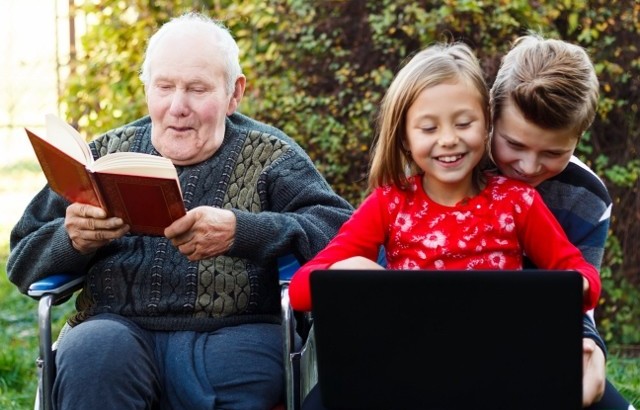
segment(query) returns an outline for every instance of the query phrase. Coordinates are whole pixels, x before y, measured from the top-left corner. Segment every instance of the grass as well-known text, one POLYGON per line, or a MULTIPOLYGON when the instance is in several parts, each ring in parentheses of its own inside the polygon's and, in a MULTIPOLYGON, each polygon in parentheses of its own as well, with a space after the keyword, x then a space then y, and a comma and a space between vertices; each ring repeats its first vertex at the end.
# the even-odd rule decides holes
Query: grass
POLYGON ((636 408, 640 410, 640 357, 631 358, 629 357, 622 357, 610 354, 608 358, 607 367, 607 377, 620 392, 623 396, 629 400, 636 408))
POLYGON ((3 331, 0 335, 0 343, 3 347, 0 354, 0 409, 23 409, 28 408, 28 403, 33 400, 35 374, 35 358, 38 351, 33 349, 37 344, 37 327, 34 318, 34 302, 18 293, 13 285, 9 283, 4 272, 4 262, 0 282, 0 327, 3 331))
MULTIPOLYGON (((20 410, 33 408, 36 385, 36 372, 35 359, 37 355, 38 347, 36 311, 37 302, 19 293, 16 287, 8 281, 6 273, 6 262, 9 246, 9 232, 29 200, 40 188, 45 183, 38 166, 29 160, 0 168, 0 200, 3 204, 3 211, 0 215, 0 330, 0 346, 4 346, 0 351, 0 410, 20 410)), ((629 358, 613 353, 608 358, 608 377, 624 396, 628 399, 640 410, 640 357, 629 358)), ((54 309, 55 330, 60 328, 65 316, 72 311, 72 301, 54 309)))

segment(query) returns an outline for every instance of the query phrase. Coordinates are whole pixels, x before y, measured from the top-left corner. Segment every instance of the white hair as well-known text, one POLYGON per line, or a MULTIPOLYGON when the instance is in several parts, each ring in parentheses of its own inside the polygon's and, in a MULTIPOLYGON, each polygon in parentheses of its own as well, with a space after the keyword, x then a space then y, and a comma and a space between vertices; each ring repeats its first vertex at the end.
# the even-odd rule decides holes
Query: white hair
MULTIPOLYGON (((145 57, 140 72, 140 78, 146 89, 150 81, 151 73, 150 60, 160 41, 168 32, 178 31, 189 32, 197 31, 200 36, 209 36, 214 40, 215 50, 201 50, 217 53, 224 63, 227 91, 230 95, 234 91, 236 79, 243 74, 239 62, 239 48, 226 26, 219 21, 210 18, 202 14, 191 12, 172 19, 161 27, 150 39, 145 52, 145 57)), ((192 44, 191 46, 198 50, 198 44, 192 44)))

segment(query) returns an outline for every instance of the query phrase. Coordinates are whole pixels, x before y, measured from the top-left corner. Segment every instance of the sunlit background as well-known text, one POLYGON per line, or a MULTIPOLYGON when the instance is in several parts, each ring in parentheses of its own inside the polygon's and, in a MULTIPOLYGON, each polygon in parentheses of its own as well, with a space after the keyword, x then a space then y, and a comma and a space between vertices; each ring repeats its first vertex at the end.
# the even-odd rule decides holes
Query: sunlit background
POLYGON ((28 127, 37 130, 44 125, 44 114, 48 112, 57 112, 57 103, 61 78, 65 74, 62 68, 69 59, 70 32, 69 27, 69 0, 1 0, 0 5, 0 43, 2 58, 0 64, 2 111, 0 111, 0 136, 3 148, 0 152, 0 159, 3 165, 30 155, 30 147, 25 144, 26 138, 23 128, 28 127))
MULTIPOLYGON (((60 85, 66 73, 64 68, 68 61, 71 42, 69 16, 69 0, 0 0, 0 52, 2 56, 0 60, 0 136, 1 145, 0 154, 0 166, 4 169, 20 162, 35 161, 35 156, 24 131, 25 127, 37 132, 43 132, 45 113, 59 113, 57 101, 61 92, 60 85)), ((18 217, 33 194, 34 189, 38 189, 44 182, 44 177, 39 173, 39 181, 17 181, 9 186, 0 187, 2 210, 0 214, 0 227, 11 226, 18 217)))

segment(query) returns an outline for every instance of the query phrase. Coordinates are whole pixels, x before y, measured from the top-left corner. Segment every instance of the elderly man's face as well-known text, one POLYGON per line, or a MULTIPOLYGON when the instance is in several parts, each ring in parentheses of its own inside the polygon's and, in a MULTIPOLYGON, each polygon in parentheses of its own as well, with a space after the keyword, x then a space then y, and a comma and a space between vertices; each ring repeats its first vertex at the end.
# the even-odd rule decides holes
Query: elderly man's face
POLYGON ((168 33, 158 45, 150 60, 150 80, 146 90, 148 108, 152 123, 152 143, 161 155, 170 159, 177 165, 186 165, 198 163, 211 157, 221 145, 225 131, 225 118, 234 112, 244 89, 244 78, 234 94, 226 91, 226 80, 222 63, 210 43, 190 33, 168 33))

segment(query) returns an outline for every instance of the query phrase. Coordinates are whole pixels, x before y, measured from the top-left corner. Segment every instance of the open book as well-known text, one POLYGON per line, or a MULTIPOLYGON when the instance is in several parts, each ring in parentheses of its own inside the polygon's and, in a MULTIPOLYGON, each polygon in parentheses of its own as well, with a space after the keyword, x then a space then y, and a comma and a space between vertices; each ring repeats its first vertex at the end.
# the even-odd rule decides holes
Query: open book
POLYGON ((186 213, 176 169, 169 159, 159 156, 135 152, 123 152, 111 153, 94 160, 88 145, 74 128, 56 116, 49 113, 46 117, 46 136, 39 136, 25 129, 51 189, 71 202, 79 202, 101 207, 111 216, 121 217, 129 225, 132 233, 152 235, 163 235, 164 228, 186 213))

